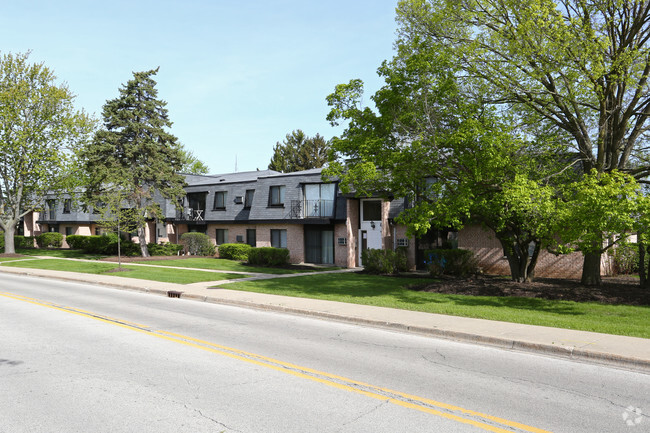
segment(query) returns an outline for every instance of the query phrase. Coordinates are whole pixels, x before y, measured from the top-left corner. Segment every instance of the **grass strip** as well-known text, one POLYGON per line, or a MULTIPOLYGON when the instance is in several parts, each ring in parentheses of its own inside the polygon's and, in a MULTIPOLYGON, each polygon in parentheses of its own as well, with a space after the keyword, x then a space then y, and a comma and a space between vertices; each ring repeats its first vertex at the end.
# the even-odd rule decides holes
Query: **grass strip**
POLYGON ((650 338, 650 307, 642 306, 612 305, 566 301, 548 300, 536 298, 453 295, 408 290, 407 285, 420 284, 426 281, 420 278, 395 278, 352 273, 341 273, 230 283, 223 287, 228 289, 343 302, 483 319, 629 336, 650 338))
POLYGON ((16 253, 28 256, 43 256, 61 258, 69 258, 82 259, 95 260, 107 257, 106 255, 92 254, 85 253, 83 250, 63 249, 32 248, 28 249, 17 249, 16 253))
POLYGON ((152 264, 163 266, 168 266, 215 270, 259 273, 276 274, 291 274, 338 269, 340 268, 334 267, 307 269, 277 268, 260 267, 248 265, 238 261, 224 259, 210 258, 189 258, 185 259, 171 259, 156 261, 137 261, 133 263, 152 264))
POLYGON ((42 259, 19 262, 2 263, 2 266, 74 272, 108 275, 147 280, 183 284, 188 284, 198 282, 214 281, 247 277, 244 275, 238 274, 218 273, 197 271, 123 265, 122 268, 129 269, 128 271, 120 272, 110 272, 118 267, 116 263, 99 262, 84 262, 55 259, 42 259))

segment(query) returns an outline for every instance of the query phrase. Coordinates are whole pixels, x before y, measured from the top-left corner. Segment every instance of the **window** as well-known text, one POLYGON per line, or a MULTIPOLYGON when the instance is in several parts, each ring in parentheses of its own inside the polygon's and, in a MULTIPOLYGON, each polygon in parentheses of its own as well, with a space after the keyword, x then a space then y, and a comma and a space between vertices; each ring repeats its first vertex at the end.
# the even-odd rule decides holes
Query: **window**
POLYGON ((72 200, 70 199, 65 199, 64 202, 63 213, 66 214, 72 213, 71 212, 72 200))
POLYGON ((228 230, 226 229, 216 229, 216 244, 219 245, 223 244, 228 242, 228 230))
POLYGON ((382 202, 379 200, 373 200, 371 201, 363 201, 362 203, 363 209, 362 207, 363 215, 363 221, 381 221, 382 217, 381 216, 381 206, 382 202))
POLYGON ((219 192, 215 192, 215 194, 214 205, 213 210, 225 210, 226 208, 227 191, 220 191, 219 192))
POLYGON ((73 227, 65 227, 65 233, 66 237, 72 235, 73 235, 73 227))
POLYGON ((254 195, 255 190, 246 190, 244 205, 245 208, 250 208, 252 205, 252 203, 254 195))
POLYGON ((287 248, 287 230, 285 229, 279 230, 281 229, 271 229, 271 246, 275 248, 287 248))
POLYGON ((50 199, 51 200, 47 200, 48 214, 50 220, 54 220, 56 216, 56 200, 50 199))
POLYGON ((251 246, 254 247, 256 246, 256 229, 247 229, 246 232, 246 243, 251 246))
POLYGON ((280 186, 271 186, 269 193, 269 206, 283 206, 285 197, 285 186, 284 185, 280 186))

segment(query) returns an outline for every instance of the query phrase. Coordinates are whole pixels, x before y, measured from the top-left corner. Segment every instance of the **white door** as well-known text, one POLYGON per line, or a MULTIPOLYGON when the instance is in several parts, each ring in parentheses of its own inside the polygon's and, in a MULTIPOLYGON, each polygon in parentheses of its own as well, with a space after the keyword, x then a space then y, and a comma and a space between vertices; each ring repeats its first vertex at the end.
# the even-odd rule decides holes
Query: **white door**
POLYGON ((361 201, 359 240, 359 262, 362 267, 361 252, 366 249, 382 249, 383 245, 382 238, 382 200, 378 199, 365 199, 361 201))

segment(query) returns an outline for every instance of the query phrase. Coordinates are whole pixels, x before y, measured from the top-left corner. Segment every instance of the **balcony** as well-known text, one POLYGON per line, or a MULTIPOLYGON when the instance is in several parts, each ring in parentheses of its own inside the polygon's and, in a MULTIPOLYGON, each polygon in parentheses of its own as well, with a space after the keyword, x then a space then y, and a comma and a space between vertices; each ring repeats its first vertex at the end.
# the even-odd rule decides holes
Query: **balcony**
POLYGON ((334 200, 293 200, 291 203, 290 217, 295 219, 314 218, 334 218, 334 200))
POLYGON ((180 221, 191 222, 204 222, 205 214, 205 210, 202 209, 184 208, 181 210, 177 210, 176 215, 176 220, 180 221))

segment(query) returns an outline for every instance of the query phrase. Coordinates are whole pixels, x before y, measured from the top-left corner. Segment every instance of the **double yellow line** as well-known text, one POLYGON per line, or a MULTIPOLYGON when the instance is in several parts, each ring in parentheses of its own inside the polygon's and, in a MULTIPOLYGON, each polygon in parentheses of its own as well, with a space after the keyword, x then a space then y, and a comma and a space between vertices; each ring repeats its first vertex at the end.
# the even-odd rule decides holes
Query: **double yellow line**
POLYGON ((533 427, 527 425, 437 401, 361 382, 340 376, 285 362, 271 358, 175 333, 153 329, 145 325, 101 315, 81 309, 61 305, 46 301, 6 292, 0 292, 0 296, 90 318, 173 342, 246 362, 350 392, 415 410, 476 427, 488 431, 499 433, 526 432, 535 433, 550 433, 549 431, 533 427))

